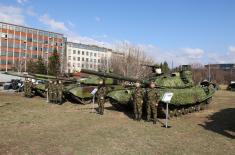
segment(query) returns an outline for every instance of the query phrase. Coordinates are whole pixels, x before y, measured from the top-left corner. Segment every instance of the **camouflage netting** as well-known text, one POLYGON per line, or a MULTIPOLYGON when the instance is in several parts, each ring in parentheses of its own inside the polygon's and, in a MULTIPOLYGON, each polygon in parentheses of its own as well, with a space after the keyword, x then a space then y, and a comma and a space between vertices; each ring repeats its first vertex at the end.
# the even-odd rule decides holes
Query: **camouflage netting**
MULTIPOLYGON (((194 104, 198 102, 202 102, 211 97, 215 90, 212 88, 209 89, 209 93, 207 95, 206 93, 202 86, 196 86, 194 87, 182 89, 159 89, 161 97, 161 100, 165 92, 173 92, 174 94, 170 104, 177 105, 187 105, 194 104)), ((109 97, 117 101, 121 104, 128 104, 129 100, 130 101, 132 93, 133 93, 133 89, 131 90, 122 90, 114 91, 108 94, 109 97)))
MULTIPOLYGON (((102 79, 102 78, 95 76, 88 76, 90 77, 86 78, 80 80, 80 83, 90 85, 98 85, 99 83, 102 79)), ((105 78, 105 84, 109 85, 114 83, 114 80, 110 78, 105 78)))
MULTIPOLYGON (((175 74, 175 76, 164 75, 156 77, 153 79, 147 79, 150 80, 156 81, 154 82, 159 86, 157 87, 166 88, 188 88, 194 86, 194 82, 192 80, 192 75, 191 71, 184 71, 179 74, 175 74)), ((148 80, 145 80, 144 83, 148 83, 146 81, 148 80)))

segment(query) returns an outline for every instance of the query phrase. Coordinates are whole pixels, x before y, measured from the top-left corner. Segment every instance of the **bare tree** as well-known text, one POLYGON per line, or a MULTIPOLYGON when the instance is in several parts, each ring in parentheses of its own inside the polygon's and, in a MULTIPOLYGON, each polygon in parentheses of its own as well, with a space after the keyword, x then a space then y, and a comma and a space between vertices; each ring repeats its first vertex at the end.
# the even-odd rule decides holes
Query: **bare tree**
POLYGON ((142 64, 153 64, 153 60, 149 57, 147 56, 145 51, 139 47, 128 43, 123 43, 116 45, 115 52, 116 50, 117 54, 112 54, 109 66, 114 70, 114 72, 125 76, 137 78, 142 78, 151 73, 151 69, 149 68, 143 67, 142 64))

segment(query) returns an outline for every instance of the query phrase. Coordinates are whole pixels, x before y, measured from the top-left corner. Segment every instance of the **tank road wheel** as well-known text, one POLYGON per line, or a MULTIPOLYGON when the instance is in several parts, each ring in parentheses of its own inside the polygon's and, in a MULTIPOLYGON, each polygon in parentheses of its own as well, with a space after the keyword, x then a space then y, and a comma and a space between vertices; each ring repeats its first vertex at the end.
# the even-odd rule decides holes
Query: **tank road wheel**
POLYGON ((180 109, 176 109, 175 117, 176 115, 176 117, 180 117, 181 115, 181 110, 180 109))
POLYGON ((175 114, 174 110, 170 110, 169 113, 170 118, 173 118, 175 114))
POLYGON ((189 108, 185 108, 185 114, 188 114, 189 112, 189 108))
POLYGON ((194 106, 190 106, 192 107, 189 107, 189 112, 192 113, 195 111, 194 108, 195 110, 194 106))
POLYGON ((195 107, 195 111, 199 112, 200 110, 200 105, 196 105, 195 107))
POLYGON ((85 100, 87 99, 81 99, 81 103, 85 105, 88 104, 89 104, 93 101, 91 99, 85 100))
POLYGON ((186 108, 182 108, 181 110, 183 116, 184 115, 186 114, 185 109, 186 108))

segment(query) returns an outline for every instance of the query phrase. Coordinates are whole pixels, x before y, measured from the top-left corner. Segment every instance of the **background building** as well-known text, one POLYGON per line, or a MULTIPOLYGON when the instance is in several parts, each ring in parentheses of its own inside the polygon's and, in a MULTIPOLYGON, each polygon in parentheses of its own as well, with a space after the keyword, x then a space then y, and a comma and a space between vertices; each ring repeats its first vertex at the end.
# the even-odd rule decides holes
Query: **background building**
POLYGON ((101 47, 93 45, 88 45, 79 43, 67 42, 66 47, 66 61, 67 65, 66 72, 73 72, 78 70, 81 68, 89 69, 93 70, 97 70, 100 68, 104 68, 108 69, 109 67, 109 63, 110 59, 113 54, 119 54, 117 53, 112 51, 112 49, 101 47))
MULTIPOLYGON (((4 70, 6 71, 10 70, 14 68, 21 71, 26 71, 27 67, 26 62, 31 59, 34 60, 41 56, 46 61, 55 48, 61 54, 61 58, 64 58, 65 39, 62 34, 41 30, 22 26, 6 23, 0 22, 0 70, 4 70)), ((63 63, 61 68, 63 70, 63 63)))

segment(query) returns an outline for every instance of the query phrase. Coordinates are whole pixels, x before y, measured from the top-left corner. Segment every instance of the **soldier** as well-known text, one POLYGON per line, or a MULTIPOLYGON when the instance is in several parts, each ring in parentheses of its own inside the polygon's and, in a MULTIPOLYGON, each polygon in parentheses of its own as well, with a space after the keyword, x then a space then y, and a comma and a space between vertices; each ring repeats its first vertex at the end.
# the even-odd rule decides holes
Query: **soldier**
POLYGON ((158 92, 156 88, 155 88, 156 86, 154 82, 151 82, 150 84, 150 88, 147 89, 147 121, 150 121, 151 113, 153 116, 153 123, 156 124, 157 120, 157 109, 160 97, 158 92))
POLYGON ((33 95, 33 91, 32 93, 34 85, 33 82, 35 80, 31 79, 30 79, 28 83, 28 97, 32 97, 33 95))
POLYGON ((138 121, 140 121, 142 117, 143 100, 144 94, 143 90, 142 90, 140 82, 136 82, 135 86, 136 85, 135 91, 133 96, 134 112, 134 119, 138 121))
POLYGON ((54 81, 53 85, 52 83, 52 101, 53 103, 57 102, 57 81, 54 81))
POLYGON ((105 86, 105 81, 103 80, 99 82, 99 84, 97 94, 98 108, 98 113, 101 115, 103 115, 104 111, 105 98, 106 96, 107 90, 105 86))
POLYGON ((25 78, 24 85, 24 93, 25 97, 28 97, 28 78, 25 78))
POLYGON ((63 85, 61 80, 58 81, 57 92, 58 90, 57 95, 58 103, 61 104, 62 104, 63 90, 63 85))
POLYGON ((48 88, 48 96, 49 102, 52 102, 53 93, 52 89, 53 85, 52 87, 53 83, 52 81, 49 81, 48 88))

